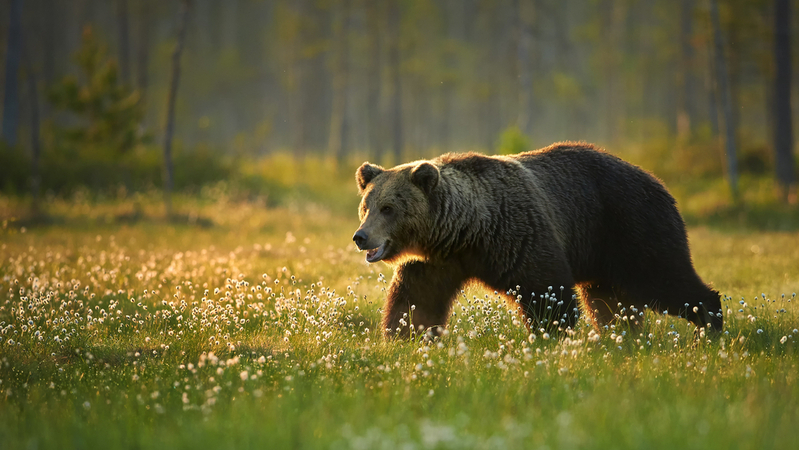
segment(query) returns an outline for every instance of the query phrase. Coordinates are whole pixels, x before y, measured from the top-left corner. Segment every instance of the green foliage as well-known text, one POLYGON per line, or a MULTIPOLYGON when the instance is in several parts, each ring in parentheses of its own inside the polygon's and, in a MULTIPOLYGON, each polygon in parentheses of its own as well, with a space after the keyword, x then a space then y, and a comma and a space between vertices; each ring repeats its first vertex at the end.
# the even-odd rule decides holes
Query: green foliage
POLYGON ((82 80, 69 75, 51 89, 49 99, 55 108, 74 114, 79 120, 79 125, 68 128, 56 128, 57 142, 62 151, 72 153, 79 157, 98 157, 107 152, 110 157, 128 151, 144 141, 146 137, 140 130, 144 112, 140 99, 140 92, 119 83, 118 68, 116 61, 108 58, 106 47, 100 43, 94 35, 91 27, 87 26, 83 29, 82 45, 73 58, 81 72, 82 80))
POLYGON ((0 166, 2 169, 2 176, 0 176, 0 191, 10 194, 23 194, 28 192, 31 171, 30 162, 22 153, 13 148, 8 146, 5 142, 0 140, 0 166))
MULTIPOLYGON (((162 153, 159 147, 148 145, 139 145, 122 155, 113 155, 103 151, 91 152, 92 147, 81 149, 79 157, 52 147, 46 148, 41 159, 42 190, 58 195, 67 196, 85 188, 94 195, 103 195, 123 187, 128 191, 145 191, 162 185, 162 153)), ((234 159, 222 156, 219 151, 203 146, 188 150, 178 144, 173 155, 175 166, 175 189, 185 191, 197 191, 205 185, 231 178, 235 164, 234 159)), ((14 152, 0 153, 0 162, 15 169, 0 188, 8 194, 26 194, 30 170, 30 161, 23 155, 14 152)))
MULTIPOLYGON (((160 148, 150 144, 148 135, 141 125, 144 114, 139 92, 119 83, 117 63, 108 57, 107 49, 97 38, 90 27, 85 27, 82 44, 73 59, 80 70, 80 77, 69 76, 54 85, 50 91, 49 99, 55 108, 69 115, 74 126, 64 127, 51 124, 44 127, 43 148, 40 163, 43 191, 66 196, 87 188, 91 194, 101 196, 115 191, 122 187, 127 191, 145 191, 162 184, 162 156, 160 148)), ((174 151, 175 189, 197 191, 206 185, 230 178, 236 166, 235 157, 223 157, 221 152, 206 145, 200 145, 188 150, 177 140, 174 151)), ((21 153, 4 149, 0 153, 0 163, 10 169, 0 188, 7 193, 26 193, 31 172, 29 158, 21 153)))
POLYGON ((530 138, 521 131, 518 126, 513 125, 506 128, 500 135, 496 147, 496 151, 498 154, 505 155, 515 154, 530 150, 532 149, 530 145, 530 138))
POLYGON ((288 153, 281 152, 255 159, 241 159, 235 181, 240 188, 250 195, 264 197, 269 206, 297 206, 311 204, 320 205, 327 209, 344 214, 355 209, 359 201, 353 178, 357 165, 354 161, 339 168, 334 160, 313 156, 298 160, 288 153))

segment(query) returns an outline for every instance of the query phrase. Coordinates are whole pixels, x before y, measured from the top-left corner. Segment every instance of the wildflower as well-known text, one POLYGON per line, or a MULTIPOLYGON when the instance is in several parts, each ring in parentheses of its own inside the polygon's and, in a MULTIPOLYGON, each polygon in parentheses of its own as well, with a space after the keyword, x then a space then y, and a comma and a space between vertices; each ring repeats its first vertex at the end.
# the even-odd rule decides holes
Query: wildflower
POLYGON ((246 381, 248 379, 249 375, 248 371, 244 370, 239 375, 242 381, 246 381))
POLYGON ((787 341, 788 340, 787 336, 783 336, 780 340, 781 345, 782 344, 785 344, 787 341))

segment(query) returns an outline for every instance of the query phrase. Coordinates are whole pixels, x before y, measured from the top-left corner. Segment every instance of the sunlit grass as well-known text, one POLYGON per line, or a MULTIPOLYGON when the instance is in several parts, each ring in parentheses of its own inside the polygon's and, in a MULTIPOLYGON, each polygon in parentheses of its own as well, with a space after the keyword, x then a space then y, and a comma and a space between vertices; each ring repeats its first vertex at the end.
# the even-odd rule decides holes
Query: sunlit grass
MULTIPOLYGON (((214 222, 210 227, 154 220, 121 223, 101 217, 116 217, 128 202, 91 204, 95 220, 70 210, 69 203, 55 204, 67 219, 62 224, 23 227, 13 221, 6 221, 0 233, 0 436, 4 448, 401 448, 791 448, 799 434, 798 310, 793 292, 799 292, 799 234, 691 229, 691 247, 698 272, 724 294, 725 332, 700 338, 686 321, 649 312, 627 309, 622 319, 597 333, 584 323, 561 340, 527 328, 501 296, 474 288, 466 289, 453 311, 448 332, 442 338, 386 342, 377 325, 391 270, 383 265, 367 266, 349 241, 357 220, 313 207, 269 209, 257 203, 215 199, 201 202, 185 199, 182 207, 214 222), (640 327, 630 327, 630 315, 643 322, 640 327)), ((141 208, 156 217, 156 199, 141 208)))

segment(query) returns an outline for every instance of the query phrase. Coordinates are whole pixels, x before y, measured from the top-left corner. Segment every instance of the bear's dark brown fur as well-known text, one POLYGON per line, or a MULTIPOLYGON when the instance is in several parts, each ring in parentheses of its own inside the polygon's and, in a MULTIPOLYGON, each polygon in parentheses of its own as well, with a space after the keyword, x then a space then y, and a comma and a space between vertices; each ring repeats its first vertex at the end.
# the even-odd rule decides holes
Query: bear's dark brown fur
POLYGON ((362 196, 360 211, 361 225, 353 238, 370 262, 383 261, 396 266, 384 313, 383 326, 387 333, 445 325, 453 300, 466 283, 473 280, 518 299, 523 311, 534 325, 550 328, 573 326, 578 318, 577 298, 589 320, 602 325, 613 319, 619 304, 679 314, 699 326, 722 329, 719 294, 703 283, 692 267, 685 226, 672 197, 658 179, 639 168, 585 143, 559 143, 543 149, 511 156, 485 156, 477 154, 447 154, 433 160, 412 162, 388 170, 365 162, 355 176, 362 196), (545 296, 550 292, 558 296, 557 301, 545 296))

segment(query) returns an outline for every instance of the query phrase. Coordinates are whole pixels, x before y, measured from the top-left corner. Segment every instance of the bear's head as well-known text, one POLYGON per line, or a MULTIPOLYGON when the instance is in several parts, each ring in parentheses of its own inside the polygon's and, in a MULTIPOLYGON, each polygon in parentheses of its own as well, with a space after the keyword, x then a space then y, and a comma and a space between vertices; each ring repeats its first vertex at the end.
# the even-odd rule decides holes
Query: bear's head
POLYGON ((394 263, 409 259, 425 259, 425 241, 430 232, 432 219, 430 215, 430 197, 439 185, 440 173, 439 168, 427 161, 421 161, 386 169, 366 162, 356 171, 356 181, 362 198, 359 211, 361 225, 352 238, 360 250, 366 250, 366 260, 371 263, 379 261, 394 263))

